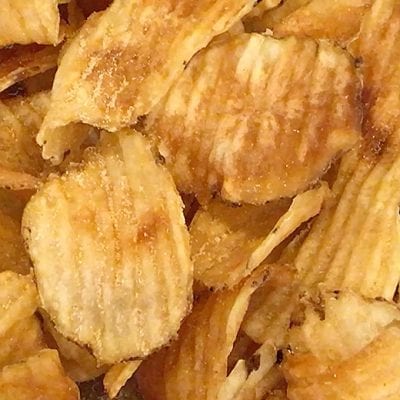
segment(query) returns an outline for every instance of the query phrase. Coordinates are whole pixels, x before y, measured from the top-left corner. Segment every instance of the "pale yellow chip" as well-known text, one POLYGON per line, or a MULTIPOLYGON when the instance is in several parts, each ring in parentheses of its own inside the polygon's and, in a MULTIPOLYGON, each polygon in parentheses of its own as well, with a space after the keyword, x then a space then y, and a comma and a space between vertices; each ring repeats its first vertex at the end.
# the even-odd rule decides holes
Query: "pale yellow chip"
POLYGON ((136 360, 134 361, 129 361, 116 364, 109 369, 106 373, 103 380, 103 384, 108 395, 111 400, 116 397, 121 389, 125 384, 133 375, 141 364, 142 360, 136 360))
POLYGON ((382 333, 369 344, 352 357, 343 361, 327 365, 320 361, 310 353, 288 355, 284 363, 285 376, 288 382, 288 399, 293 400, 336 400, 343 399, 374 400, 378 399, 395 400, 400 397, 400 361, 398 355, 400 348, 400 327, 398 323, 386 327, 382 333))
MULTIPOLYGON (((59 51, 59 47, 47 46, 30 45, 28 46, 15 46, 8 48, 4 48, 0 49, 0 93, 14 84, 32 76, 42 73, 57 66, 57 60, 59 51)), ((2 11, 1 15, 5 15, 2 11)))
POLYGON ((61 59, 54 83, 51 107, 39 135, 39 142, 44 145, 44 156, 59 159, 61 153, 46 150, 59 134, 56 128, 80 121, 112 131, 134 124, 140 116, 146 114, 160 101, 174 81, 178 78, 193 55, 208 44, 213 37, 227 30, 253 7, 255 0, 196 0, 182 0, 178 2, 170 0, 144 1, 128 2, 124 0, 116 0, 104 11, 91 16, 67 48, 61 59))
POLYGON ((264 261, 278 245, 282 242, 304 222, 318 214, 329 189, 323 184, 320 188, 311 190, 297 196, 290 205, 290 200, 285 200, 269 203, 264 206, 258 206, 244 205, 239 207, 227 204, 220 201, 212 201, 206 208, 198 211, 190 227, 195 279, 210 287, 220 288, 225 286, 232 287, 248 275, 264 261))
POLYGON ((135 357, 143 357, 166 343, 177 333, 182 319, 190 309, 192 294, 193 266, 190 259, 189 236, 184 219, 181 200, 170 175, 163 166, 156 164, 147 141, 137 132, 125 130, 117 134, 104 134, 97 150, 90 153, 85 164, 81 168, 49 181, 32 198, 24 211, 23 230, 32 260, 42 305, 61 334, 83 346, 90 347, 99 363, 112 364, 135 357))
POLYGON ((0 47, 15 44, 28 44, 32 43, 45 44, 57 44, 60 40, 60 17, 58 7, 58 3, 63 3, 66 1, 54 0, 0 0, 0 7, 1 11, 0 18, 0 47))
POLYGON ((26 361, 10 365, 3 368, 0 372, 0 398, 3 400, 31 400, 46 399, 69 400, 79 400, 79 390, 72 380, 68 378, 62 368, 57 352, 54 350, 42 350, 38 354, 28 358, 26 361))
POLYGON ((343 45, 349 43, 359 32, 362 19, 365 14, 374 2, 373 0, 336 0, 332 1, 320 0, 287 0, 279 7, 259 15, 256 21, 249 21, 259 30, 271 29, 276 37, 281 37, 293 35, 301 37, 311 37, 317 39, 330 39, 343 45))
POLYGON ((193 311, 184 322, 179 332, 178 339, 168 348, 164 349, 145 360, 139 368, 136 375, 141 393, 147 398, 158 398, 168 400, 189 400, 216 399, 227 377, 228 356, 231 352, 252 293, 265 280, 265 273, 264 269, 259 269, 244 282, 232 289, 217 292, 202 298, 194 307, 193 311))
POLYGON ((42 311, 41 313, 44 321, 43 324, 43 328, 46 335, 46 340, 49 347, 56 349, 59 353, 61 362, 68 376, 76 382, 83 382, 91 380, 107 372, 108 366, 99 366, 96 359, 88 350, 65 338, 56 330, 46 314, 42 311))
POLYGON ((146 130, 159 146, 159 150, 173 176, 179 190, 188 193, 195 193, 203 202, 219 191, 224 199, 239 203, 263 204, 267 201, 294 195, 304 190, 320 177, 334 159, 356 143, 360 135, 358 93, 358 81, 351 61, 344 51, 326 42, 317 43, 313 41, 293 38, 278 40, 261 34, 243 34, 217 42, 195 56, 176 84, 171 89, 166 97, 148 117, 145 124, 146 130))

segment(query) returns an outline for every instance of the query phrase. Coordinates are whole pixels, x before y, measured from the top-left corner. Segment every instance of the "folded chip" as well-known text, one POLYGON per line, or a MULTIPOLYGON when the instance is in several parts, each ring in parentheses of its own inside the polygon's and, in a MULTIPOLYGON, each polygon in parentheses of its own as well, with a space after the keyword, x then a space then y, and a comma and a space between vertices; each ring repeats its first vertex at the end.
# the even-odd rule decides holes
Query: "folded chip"
POLYGON ((42 305, 57 329, 63 336, 91 349, 100 364, 111 364, 137 357, 144 357, 157 348, 164 345, 177 333, 182 319, 190 309, 192 294, 193 266, 190 259, 189 236, 184 219, 181 200, 170 175, 163 166, 156 163, 148 143, 139 133, 126 130, 116 134, 104 134, 97 149, 89 152, 82 167, 50 180, 32 197, 25 210, 23 220, 23 231, 32 260, 42 305))
POLYGON ((292 35, 303 37, 311 37, 317 39, 330 39, 344 45, 350 42, 359 32, 362 19, 365 14, 374 2, 373 0, 338 0, 326 2, 325 0, 287 0, 279 7, 261 15, 258 19, 257 29, 271 29, 276 37, 282 37, 292 35))
POLYGON ((334 197, 316 218, 309 234, 302 245, 294 262, 303 288, 316 288, 321 284, 328 290, 342 290, 347 289, 371 298, 381 297, 388 300, 392 300, 400 279, 400 249, 398 245, 400 238, 399 224, 400 182, 400 159, 398 150, 388 143, 389 148, 384 153, 372 160, 356 150, 343 158, 333 190, 334 197))
POLYGON ((106 373, 104 377, 103 382, 105 388, 110 399, 112 399, 116 397, 121 389, 137 370, 141 363, 141 360, 136 360, 134 361, 129 361, 116 364, 109 369, 106 373))
POLYGON ((58 7, 58 3, 64 3, 64 0, 32 0, 28 1, 20 0, 1 0, 0 28, 0 47, 15 44, 28 44, 32 43, 45 44, 57 44, 60 40, 60 17, 58 7))
POLYGON ((104 11, 91 16, 70 44, 62 56, 55 80, 50 111, 47 115, 38 138, 40 144, 44 145, 44 154, 59 160, 62 153, 48 153, 46 149, 58 134, 56 128, 80 121, 112 131, 134 124, 140 116, 148 113, 161 99, 183 71, 186 65, 194 54, 209 43, 213 37, 226 31, 253 7, 255 0, 200 0, 196 1, 188 0, 175 1, 167 0, 128 2, 124 0, 116 0, 104 11))
MULTIPOLYGON (((398 355, 400 348, 400 326, 398 322, 388 326, 370 343, 350 358, 334 363, 326 364, 310 353, 296 353, 287 356, 284 365, 285 376, 288 382, 288 399, 293 400, 330 400, 347 399, 370 400, 383 399, 394 400, 400 397, 400 382, 398 378, 400 373, 400 363, 398 355)), ((332 341, 336 340, 332 336, 332 341)))
POLYGON ((146 131, 155 139, 180 192, 195 193, 203 202, 219 191, 224 199, 239 203, 263 204, 267 201, 294 195, 304 190, 319 178, 334 159, 356 143, 360 134, 360 118, 358 100, 359 84, 351 61, 344 51, 326 42, 317 43, 312 40, 290 38, 279 40, 260 34, 242 34, 218 42, 196 55, 178 81, 146 120, 146 131))
MULTIPOLYGON (((44 72, 57 66, 57 61, 60 48, 51 46, 27 45, 29 46, 14 46, 0 49, 0 92, 5 90, 17 82, 44 72)), ((5 15, 2 10, 2 15, 5 15)))
POLYGON ((294 199, 291 205, 289 200, 284 200, 268 203, 263 206, 244 205, 240 207, 223 203, 218 200, 213 201, 204 209, 200 209, 196 214, 190 228, 195 279, 209 287, 220 288, 225 286, 232 287, 248 275, 264 261, 278 245, 282 242, 304 222, 318 214, 328 191, 327 186, 323 185, 299 195, 294 199))
POLYGON ((12 400, 16 399, 21 400, 55 399, 62 400, 79 400, 79 390, 72 380, 68 378, 62 368, 57 352, 54 350, 43 350, 37 354, 28 358, 23 362, 10 365, 3 368, 0 372, 0 391, 2 400, 12 400))
POLYGON ((178 338, 170 347, 152 355, 142 363, 136 374, 140 390, 146 398, 172 400, 189 400, 216 399, 227 377, 228 358, 232 349, 249 302, 251 295, 266 277, 266 271, 262 267, 253 273, 249 278, 234 288, 214 293, 201 299, 194 307, 193 311, 184 322, 179 332, 178 338))

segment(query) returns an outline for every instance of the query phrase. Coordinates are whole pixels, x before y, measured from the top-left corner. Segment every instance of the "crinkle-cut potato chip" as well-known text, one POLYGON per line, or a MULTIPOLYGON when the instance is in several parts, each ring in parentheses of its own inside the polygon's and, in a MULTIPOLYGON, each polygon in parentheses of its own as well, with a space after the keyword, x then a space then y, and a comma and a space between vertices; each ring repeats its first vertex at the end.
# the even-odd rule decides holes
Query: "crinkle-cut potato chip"
POLYGON ((400 311, 398 307, 384 301, 365 299, 351 292, 342 292, 338 294, 328 293, 323 294, 318 305, 308 304, 305 310, 304 323, 300 326, 291 329, 288 342, 293 352, 309 352, 325 363, 340 361, 351 357, 375 339, 385 327, 393 322, 400 320, 400 311))
POLYGON ((234 288, 216 292, 201 298, 199 302, 195 304, 192 312, 183 323, 179 332, 178 339, 168 347, 152 355, 142 363, 135 375, 139 384, 139 389, 146 399, 183 400, 217 399, 218 393, 226 379, 227 375, 228 357, 231 352, 252 293, 266 279, 266 271, 261 268, 254 271, 252 275, 234 288))
POLYGON ((295 272, 293 267, 289 265, 284 265, 276 264, 269 266, 269 276, 267 281, 253 294, 245 317, 241 329, 251 338, 256 342, 261 344, 267 342, 271 343, 278 347, 282 347, 286 342, 291 319, 292 312, 298 301, 298 293, 295 278, 295 272))
POLYGON ((142 360, 136 360, 132 361, 129 361, 116 364, 109 369, 104 376, 103 383, 106 390, 110 399, 115 398, 121 389, 125 384, 133 375, 141 364, 142 360))
POLYGON ((375 0, 374 4, 363 20, 360 33, 357 40, 351 46, 351 51, 361 62, 361 70, 363 74, 363 99, 367 113, 363 129, 378 142, 375 151, 379 152, 380 148, 379 143, 384 141, 385 137, 400 128, 400 117, 398 111, 400 108, 400 4, 397 0, 375 0))
POLYGON ((61 362, 68 376, 76 382, 82 382, 92 380, 106 372, 109 366, 98 366, 96 358, 86 349, 63 337, 55 328, 44 311, 40 311, 43 319, 43 326, 46 337, 46 341, 49 347, 57 350, 60 356, 61 362))
POLYGON ((317 39, 330 39, 339 43, 344 46, 355 37, 359 31, 362 19, 365 14, 373 3, 373 0, 336 0, 327 2, 326 0, 287 0, 282 6, 268 12, 260 16, 257 28, 267 29, 271 29, 276 37, 282 37, 292 35, 303 37, 311 37, 317 39))
POLYGON ((385 328, 382 333, 369 344, 352 357, 341 362, 326 364, 310 353, 297 353, 287 356, 283 366, 288 385, 288 399, 293 400, 338 400, 346 399, 369 400, 397 400, 400 395, 400 360, 398 356, 400 349, 400 325, 396 323, 385 328))
POLYGON ((40 323, 36 316, 33 315, 14 323, 6 332, 5 334, 0 336, 0 370, 7 365, 22 361, 29 357, 34 355, 46 347, 40 323))
POLYGON ((191 225, 190 229, 192 248, 192 256, 194 263, 194 278, 209 287, 221 288, 226 286, 232 287, 248 275, 264 261, 278 245, 282 242, 304 222, 318 214, 328 191, 327 186, 323 184, 321 187, 308 191, 297 196, 290 205, 290 200, 284 200, 268 203, 263 206, 244 205, 239 207, 216 201, 209 203, 206 208, 198 211, 191 225))
POLYGON ((36 400, 40 399, 47 400, 53 399, 62 400, 79 400, 79 390, 72 380, 68 378, 62 368, 57 352, 53 350, 46 349, 20 363, 13 364, 5 367, 0 371, 0 398, 3 400, 36 400))
POLYGON ((60 48, 51 46, 27 45, 29 46, 14 46, 0 49, 0 93, 17 82, 44 72, 57 66, 57 61, 60 48))
POLYGON ((282 383, 284 379, 280 370, 275 365, 277 358, 277 352, 275 347, 269 343, 265 343, 253 354, 251 358, 247 360, 243 359, 238 361, 236 365, 226 379, 219 391, 217 400, 259 400, 264 399, 266 395, 282 383))
POLYGON ((146 120, 146 131, 155 139, 180 192, 194 193, 201 199, 206 200, 216 192, 220 192, 224 199, 237 203, 263 204, 267 201, 292 196, 304 190, 320 177, 334 159, 356 143, 360 135, 360 118, 358 100, 359 85, 354 66, 344 51, 326 42, 289 38, 281 40, 258 34, 242 34, 214 44, 195 56, 176 84, 146 120))
POLYGON ((348 289, 370 298, 381 297, 388 300, 392 300, 400 279, 400 250, 399 243, 400 237, 399 214, 400 192, 400 159, 398 150, 393 148, 372 161, 355 150, 344 157, 333 190, 334 197, 316 218, 309 234, 300 249, 294 263, 298 271, 302 286, 309 288, 314 287, 321 283, 328 290, 348 289))
MULTIPOLYGON (((38 137, 39 143, 43 146, 47 155, 45 142, 50 143, 57 134, 56 128, 79 121, 112 131, 134 124, 140 116, 148 113, 161 99, 183 71, 186 65, 194 54, 209 43, 213 37, 226 31, 253 7, 255 0, 179 0, 140 0, 131 2, 124 0, 115 0, 106 10, 91 17, 70 44, 61 59, 54 83, 51 106, 38 137)), ((61 153, 52 153, 55 159, 60 157, 61 153)))
POLYGON ((115 134, 104 133, 97 149, 89 153, 82 167, 50 180, 32 197, 25 210, 23 218, 23 231, 32 260, 42 306, 63 336, 91 349, 100 364, 112 364, 135 357, 144 357, 157 348, 167 343, 178 332, 181 321, 191 307, 193 272, 193 265, 190 259, 189 236, 184 219, 181 200, 167 169, 156 163, 147 140, 137 132, 125 130, 115 134))

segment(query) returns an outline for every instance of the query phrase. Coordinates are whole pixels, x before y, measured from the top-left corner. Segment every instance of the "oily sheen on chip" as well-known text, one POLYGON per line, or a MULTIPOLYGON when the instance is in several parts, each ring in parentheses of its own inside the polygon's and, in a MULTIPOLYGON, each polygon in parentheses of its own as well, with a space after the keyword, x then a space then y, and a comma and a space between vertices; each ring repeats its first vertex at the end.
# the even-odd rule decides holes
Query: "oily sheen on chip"
POLYGON ((91 349, 100 364, 114 363, 135 357, 144 357, 157 348, 163 346, 177 333, 182 319, 190 309, 192 296, 193 265, 190 260, 189 237, 182 210, 182 203, 169 174, 164 167, 156 164, 148 143, 138 132, 123 131, 117 134, 104 134, 98 148, 89 153, 83 166, 45 184, 26 206, 23 219, 23 231, 32 260, 42 306, 54 323, 57 330, 67 338, 91 349))

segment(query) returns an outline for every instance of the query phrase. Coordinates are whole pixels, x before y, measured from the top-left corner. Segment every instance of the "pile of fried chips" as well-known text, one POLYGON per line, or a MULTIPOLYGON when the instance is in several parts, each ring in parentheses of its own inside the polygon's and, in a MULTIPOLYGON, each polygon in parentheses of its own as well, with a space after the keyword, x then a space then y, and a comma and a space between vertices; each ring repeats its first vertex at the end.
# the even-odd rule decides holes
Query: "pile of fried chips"
POLYGON ((400 398, 400 215, 400 0, 0 0, 0 400, 366 400, 396 400, 400 398))

